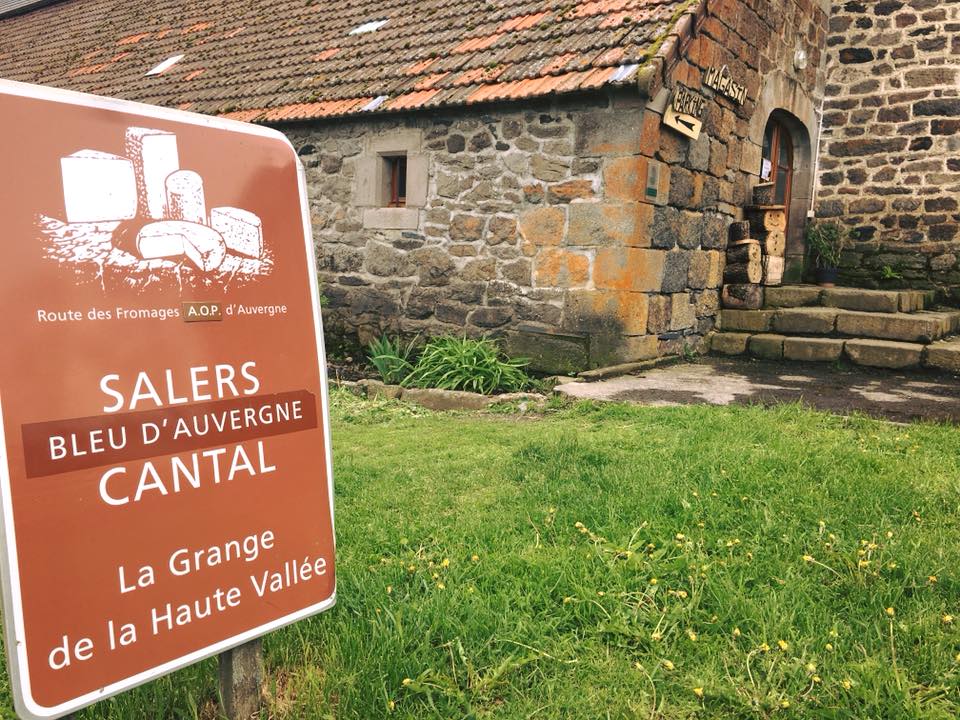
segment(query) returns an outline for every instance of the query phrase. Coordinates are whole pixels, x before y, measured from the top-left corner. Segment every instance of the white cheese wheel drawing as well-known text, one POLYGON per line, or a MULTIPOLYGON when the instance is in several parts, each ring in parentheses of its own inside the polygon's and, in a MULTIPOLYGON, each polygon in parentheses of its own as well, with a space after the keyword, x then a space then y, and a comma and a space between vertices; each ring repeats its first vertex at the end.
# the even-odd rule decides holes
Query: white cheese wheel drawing
POLYGON ((211 209, 210 214, 210 221, 211 227, 219 232, 223 238, 227 248, 232 253, 252 258, 259 259, 262 254, 262 228, 260 218, 254 213, 238 208, 224 206, 211 209))
POLYGON ((84 148, 60 159, 66 217, 69 223, 118 221, 133 218, 137 211, 137 188, 133 164, 128 159, 112 154, 84 148))
POLYGON ((226 248, 223 239, 216 230, 201 224, 174 220, 167 220, 148 224, 141 229, 137 238, 138 251, 145 260, 161 257, 171 257, 178 254, 185 254, 201 271, 208 272, 219 267, 223 261, 226 254, 226 248))
POLYGON ((186 170, 178 170, 167 177, 165 183, 166 187, 167 219, 178 220, 197 223, 207 223, 202 177, 197 172, 186 170))
POLYGON ((137 127, 128 127, 125 134, 126 148, 125 153, 132 162, 135 171, 140 215, 160 220, 165 217, 166 199, 166 177, 179 169, 179 161, 176 134, 156 129, 137 127))

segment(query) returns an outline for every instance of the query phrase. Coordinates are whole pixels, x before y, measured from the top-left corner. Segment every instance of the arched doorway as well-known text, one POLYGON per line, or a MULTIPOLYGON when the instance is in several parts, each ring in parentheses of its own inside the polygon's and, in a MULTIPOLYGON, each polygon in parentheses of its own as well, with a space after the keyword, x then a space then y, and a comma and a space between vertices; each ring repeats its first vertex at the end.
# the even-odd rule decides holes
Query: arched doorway
POLYGON ((775 204, 785 206, 788 220, 788 234, 793 180, 795 165, 793 142, 789 130, 784 123, 775 116, 771 116, 764 134, 764 142, 762 148, 762 160, 761 179, 765 182, 773 182, 775 186, 775 204))
POLYGON ((761 182, 770 182, 775 184, 775 204, 784 205, 787 219, 786 236, 786 261, 785 282, 798 281, 803 271, 805 256, 804 228, 808 210, 811 205, 812 181, 812 151, 809 132, 804 124, 794 115, 782 109, 775 109, 766 118, 761 144, 761 161, 760 176, 761 182))

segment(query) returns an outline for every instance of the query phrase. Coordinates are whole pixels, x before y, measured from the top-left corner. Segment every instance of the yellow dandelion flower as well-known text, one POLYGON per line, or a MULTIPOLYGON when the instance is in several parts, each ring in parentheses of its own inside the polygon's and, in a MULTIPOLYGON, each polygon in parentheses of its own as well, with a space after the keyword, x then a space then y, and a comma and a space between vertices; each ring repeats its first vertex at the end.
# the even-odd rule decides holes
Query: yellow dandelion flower
POLYGON ((475 587, 473 586, 469 586, 467 589, 468 594, 471 594, 475 592, 475 587))
POLYGON ((711 497, 718 497, 718 493, 715 491, 713 491, 709 494, 711 494, 711 497))
POLYGON ((575 521, 574 527, 579 529, 584 527, 583 523, 579 521, 577 521, 576 523, 575 521))
POLYGON ((698 528, 705 528, 705 523, 703 522, 698 522, 697 525, 698 528))
POLYGON ((741 631, 739 627, 735 627, 732 632, 733 637, 738 639, 741 635, 741 631))
POLYGON ((814 560, 813 556, 809 555, 803 555, 802 558, 804 562, 808 563, 812 563, 814 560))
POLYGON ((446 586, 445 585, 443 582, 438 582, 436 586, 439 590, 444 590, 446 586))
POLYGON ((395 701, 391 700, 387 703, 388 710, 393 711, 395 710, 395 705, 396 707, 395 701))
POLYGON ((442 567, 447 568, 450 566, 450 561, 448 558, 444 558, 441 564, 442 567))
POLYGON ((781 639, 777 641, 777 644, 780 649, 780 650, 785 651, 789 650, 790 646, 790 644, 786 641, 781 639))
POLYGON ((834 628, 832 628, 828 633, 830 637, 835 638, 839 637, 839 635, 838 631, 834 628))
POLYGON ((889 617, 894 617, 895 615, 895 609, 892 607, 887 607, 885 610, 885 614, 889 617))
POLYGON ((863 568, 869 566, 871 562, 870 560, 862 559, 858 561, 858 566, 859 568, 863 568))
POLYGON ((473 554, 471 557, 471 561, 474 562, 478 562, 480 558, 479 557, 477 554, 473 554))
POLYGON ((771 648, 768 644, 764 642, 758 647, 759 651, 764 653, 769 652, 771 648))
POLYGON ((702 699, 704 696, 704 689, 701 687, 696 687, 692 689, 694 694, 697 698, 702 699))
POLYGON ((688 636, 691 641, 695 642, 698 640, 698 636, 696 632, 691 629, 691 630, 686 631, 688 636))
POLYGON ((944 624, 952 624, 954 619, 952 615, 948 614, 944 614, 941 619, 944 624))
POLYGON ((408 572, 412 573, 415 572, 416 568, 414 565, 409 565, 407 568, 408 572))
POLYGON ((692 495, 695 497, 699 498, 699 492, 695 491, 692 491, 692 495))
POLYGON ((960 663, 960 653, 959 653, 954 657, 955 662, 960 663))
POLYGON ((633 667, 637 669, 642 670, 643 668, 642 664, 638 661, 635 661, 633 665, 633 667))
POLYGON ((927 579, 929 584, 936 584, 938 580, 937 576, 933 575, 929 575, 927 579))
POLYGON ((676 540, 681 541, 685 540, 685 535, 682 533, 678 533, 674 536, 676 540))
POLYGON ((651 585, 657 585, 658 583, 658 579, 654 577, 652 578, 650 578, 649 583, 651 585))
POLYGON ((848 679, 843 679, 841 682, 841 686, 845 689, 849 690, 851 688, 852 684, 850 680, 848 679))
POLYGON ((604 597, 605 596, 605 592, 603 591, 597 591, 597 595, 600 597, 604 597))
POLYGON ((664 659, 666 660, 663 660, 662 664, 665 669, 669 671, 673 671, 675 668, 674 663, 668 659, 664 659))
POLYGON ((433 573, 432 575, 432 579, 436 580, 439 579, 439 574, 437 573, 433 573))
POLYGON ((688 593, 684 590, 680 590, 676 592, 677 597, 682 598, 680 599, 685 599, 688 597, 688 593))
POLYGON ((790 707, 790 701, 785 699, 779 703, 779 704, 781 708, 786 709, 790 707))
POLYGON ((888 569, 896 569, 899 565, 895 562, 890 562, 886 565, 888 569))
POLYGON ((663 635, 658 631, 654 631, 651 635, 651 639, 654 641, 659 641, 662 639, 663 635))
POLYGON ((387 594, 392 594, 393 589, 392 585, 388 585, 387 587, 386 585, 386 590, 387 594))
POLYGON ((828 652, 833 652, 834 648, 833 644, 829 643, 826 643, 825 648, 828 652))
POLYGON ((405 678, 401 681, 403 686, 408 686, 413 682, 411 678, 405 678))
POLYGON ((563 598, 563 604, 568 604, 572 602, 573 601, 573 597, 569 596, 567 596, 563 598))
POLYGON ((381 608, 377 607, 376 609, 375 607, 375 613, 379 615, 379 614, 383 613, 382 612, 381 608))
POLYGON ((806 664, 805 668, 807 672, 812 674, 816 672, 817 668, 816 664, 810 662, 806 664))
POLYGON ((822 678, 818 675, 814 675, 811 679, 814 684, 818 684, 822 682, 822 678))

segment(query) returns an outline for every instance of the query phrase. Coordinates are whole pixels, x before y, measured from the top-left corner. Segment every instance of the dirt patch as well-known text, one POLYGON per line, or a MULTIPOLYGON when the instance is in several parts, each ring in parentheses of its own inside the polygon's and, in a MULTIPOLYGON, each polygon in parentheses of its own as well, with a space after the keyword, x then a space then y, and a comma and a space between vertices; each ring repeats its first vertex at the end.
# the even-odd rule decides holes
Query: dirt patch
POLYGON ((695 404, 774 404, 796 402, 815 408, 843 414, 858 412, 895 421, 904 422, 920 419, 956 423, 960 422, 960 380, 954 376, 930 370, 888 371, 838 365, 789 363, 736 358, 705 358, 700 361, 649 370, 641 374, 624 376, 594 383, 577 383, 560 386, 558 392, 573 398, 633 402, 652 406, 695 404))

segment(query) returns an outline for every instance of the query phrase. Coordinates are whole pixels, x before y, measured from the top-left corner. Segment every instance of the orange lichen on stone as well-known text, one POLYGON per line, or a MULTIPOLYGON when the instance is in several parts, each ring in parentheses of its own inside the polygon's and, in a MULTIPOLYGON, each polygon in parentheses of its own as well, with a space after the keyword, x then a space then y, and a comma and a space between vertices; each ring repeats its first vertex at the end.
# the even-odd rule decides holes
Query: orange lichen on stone
POLYGON ((583 252, 572 251, 561 248, 544 248, 538 254, 535 261, 534 274, 534 280, 537 287, 546 287, 563 288, 585 286, 589 280, 590 270, 590 257, 583 252))
POLYGON ((563 241, 565 218, 565 214, 562 208, 556 207, 542 207, 528 211, 520 218, 519 229, 523 240, 536 246, 560 246, 563 241))
POLYGON ((663 272, 665 252, 659 250, 624 247, 603 247, 598 250, 594 266, 593 279, 596 287, 602 289, 641 291, 656 291, 660 289, 663 272))
POLYGON ((610 199, 631 200, 639 200, 643 198, 646 184, 648 159, 644 157, 621 157, 608 162, 603 171, 603 178, 606 197, 610 199))

